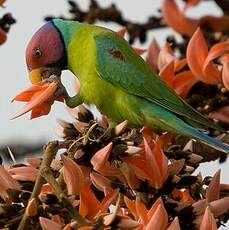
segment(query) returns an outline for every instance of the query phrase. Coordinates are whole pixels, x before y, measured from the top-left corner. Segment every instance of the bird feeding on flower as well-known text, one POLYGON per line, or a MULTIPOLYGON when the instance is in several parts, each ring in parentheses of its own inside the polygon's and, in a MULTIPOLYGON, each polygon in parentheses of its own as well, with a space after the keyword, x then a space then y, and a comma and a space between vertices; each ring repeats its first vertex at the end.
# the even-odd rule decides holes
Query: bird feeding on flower
MULTIPOLYGON (((47 23, 36 32, 29 43, 26 50, 26 60, 29 73, 29 77, 32 84, 41 84, 42 81, 49 79, 49 76, 54 75, 58 76, 62 70, 68 69, 80 80, 80 90, 74 97, 70 97, 60 82, 56 81, 60 93, 54 92, 52 100, 55 100, 57 96, 63 96, 66 104, 70 107, 75 107, 83 103, 96 105, 99 110, 109 118, 110 122, 117 123, 127 119, 129 124, 135 126, 147 126, 153 128, 164 130, 196 139, 221 151, 229 153, 229 146, 216 139, 212 138, 197 129, 200 128, 209 128, 218 129, 219 127, 193 109, 186 103, 155 73, 150 68, 145 62, 120 34, 118 34, 106 28, 79 22, 57 19, 53 19, 47 23)), ((51 96, 47 97, 35 105, 51 100, 51 96)), ((28 109, 33 110, 32 105, 28 109)))

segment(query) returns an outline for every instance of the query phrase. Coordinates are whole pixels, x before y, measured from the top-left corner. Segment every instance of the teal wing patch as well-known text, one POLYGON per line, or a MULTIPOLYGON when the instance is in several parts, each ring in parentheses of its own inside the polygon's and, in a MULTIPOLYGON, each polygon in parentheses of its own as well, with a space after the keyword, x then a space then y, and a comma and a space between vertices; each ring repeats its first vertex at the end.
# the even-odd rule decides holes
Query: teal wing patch
POLYGON ((129 44, 123 39, 119 37, 113 32, 105 32, 107 33, 102 33, 94 37, 96 46, 96 58, 97 62, 96 71, 101 78, 133 95, 138 96, 157 104, 182 117, 188 121, 210 127, 217 129, 218 127, 212 122, 195 111, 180 98, 176 94, 172 89, 171 90, 158 75, 154 74, 142 58, 138 56, 129 44))

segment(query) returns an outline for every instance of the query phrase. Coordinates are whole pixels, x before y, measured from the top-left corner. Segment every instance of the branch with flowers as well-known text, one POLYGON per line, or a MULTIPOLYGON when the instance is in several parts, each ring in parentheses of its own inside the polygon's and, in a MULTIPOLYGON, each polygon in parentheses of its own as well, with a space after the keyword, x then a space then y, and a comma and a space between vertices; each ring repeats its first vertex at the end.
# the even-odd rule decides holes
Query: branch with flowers
MULTIPOLYGON (((222 158, 222 154, 189 139, 173 135, 169 133, 160 133, 145 127, 138 129, 128 127, 128 121, 124 121, 113 128, 109 128, 107 118, 103 116, 99 119, 95 119, 93 114, 83 104, 73 109, 68 109, 75 120, 71 123, 58 119, 59 127, 56 132, 62 140, 51 142, 44 149, 43 157, 25 157, 25 163, 16 163, 8 167, 0 166, 0 228, 18 229, 79 229, 83 230, 98 229, 145 229, 172 230, 186 229, 215 230, 226 223, 229 218, 229 185, 220 182, 221 173, 220 169, 210 177, 203 177, 201 173, 194 175, 193 173, 201 163, 222 158)), ((222 15, 222 17, 203 16, 198 19, 193 19, 186 16, 186 11, 201 1, 186 0, 183 10, 179 9, 175 1, 164 0, 162 6, 162 14, 163 26, 167 25, 183 36, 182 42, 177 42, 175 38, 169 36, 164 46, 160 47, 154 38, 147 50, 146 60, 153 70, 158 73, 165 82, 190 104, 205 115, 213 118, 229 130, 228 108, 229 96, 229 68, 228 15, 222 15), (211 105, 214 98, 221 99, 211 105)), ((15 117, 31 111, 31 119, 48 114, 54 101, 50 101, 50 95, 57 90, 57 83, 46 83, 35 85, 19 93, 13 100, 28 102, 15 117)), ((71 6, 76 10, 71 13, 83 16, 82 21, 89 17, 93 22, 112 12, 117 12, 116 8, 101 9, 96 2, 92 0, 90 12, 84 12, 79 10, 74 2, 70 2, 71 6), (88 16, 94 11, 93 20, 88 16)), ((212 136, 216 136, 228 142, 228 134, 224 134, 220 131, 215 132, 209 131, 212 136)), ((134 48, 138 55, 143 55, 143 50, 134 48)), ((126 29, 118 31, 119 36, 124 36, 126 29)), ((135 27, 138 35, 132 41, 139 36, 139 26, 135 27)), ((61 102, 62 98, 55 99, 61 102)))
POLYGON ((200 173, 196 176, 191 174, 199 165, 204 158, 189 150, 190 143, 183 149, 172 144, 174 137, 167 133, 152 137, 152 132, 147 127, 141 130, 128 128, 128 122, 124 122, 107 132, 107 118, 95 122, 92 113, 83 106, 69 111, 77 120, 71 124, 62 120, 58 121, 61 127, 57 130, 63 141, 51 142, 45 149, 43 159, 36 157, 25 158, 26 163, 13 165, 8 168, 0 167, 1 199, 0 226, 10 228, 19 225, 19 229, 29 229, 33 226, 40 226, 44 229, 104 229, 110 227, 124 229, 152 229, 157 224, 160 229, 210 229, 205 226, 215 229, 228 220, 229 190, 228 184, 220 184, 220 170, 212 177, 202 177, 200 173), (55 157, 57 150, 62 150, 61 157, 55 157))

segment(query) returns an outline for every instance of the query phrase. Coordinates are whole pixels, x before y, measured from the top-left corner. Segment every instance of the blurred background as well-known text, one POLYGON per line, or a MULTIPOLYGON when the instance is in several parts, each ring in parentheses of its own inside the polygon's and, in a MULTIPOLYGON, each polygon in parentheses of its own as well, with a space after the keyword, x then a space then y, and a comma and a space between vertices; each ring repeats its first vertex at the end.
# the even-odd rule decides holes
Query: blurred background
MULTIPOLYGON (((7 41, 4 45, 0 46, 0 63, 1 73, 0 96, 0 149, 9 146, 11 149, 15 144, 30 145, 38 146, 38 151, 41 144, 57 138, 54 130, 57 125, 56 118, 61 118, 71 122, 72 119, 63 103, 55 103, 50 114, 31 121, 28 114, 25 115, 15 120, 9 120, 22 106, 22 103, 15 103, 11 104, 12 99, 20 90, 24 89, 30 85, 27 74, 24 55, 27 43, 38 28, 44 24, 44 17, 50 15, 59 16, 63 15, 68 17, 68 5, 66 0, 48 0, 32 1, 22 0, 18 1, 8 0, 5 3, 6 8, 0 9, 1 14, 11 12, 17 21, 10 30, 7 41)), ((119 0, 100 0, 97 2, 103 6, 107 6, 113 3, 122 11, 124 17, 132 21, 143 22, 147 20, 148 16, 156 14, 161 5, 162 1, 156 0, 127 1, 119 0)), ((204 175, 212 175, 220 168, 222 168, 222 182, 229 182, 229 171, 228 162, 221 164, 214 162, 201 165, 200 170, 204 175)), ((198 7, 189 11, 188 14, 194 17, 199 17, 205 14, 210 13, 214 15, 219 15, 220 11, 213 2, 203 1, 198 7)), ((154 36, 160 44, 164 44, 166 35, 172 31, 168 29, 158 29, 149 32, 147 42, 142 45, 137 41, 134 46, 146 48, 154 36)), ((73 92, 72 82, 74 77, 66 70, 62 77, 69 91, 73 92)), ((89 1, 85 0, 76 0, 80 7, 85 10, 88 8, 89 1)), ((116 31, 121 28, 112 23, 97 23, 108 26, 116 31)))

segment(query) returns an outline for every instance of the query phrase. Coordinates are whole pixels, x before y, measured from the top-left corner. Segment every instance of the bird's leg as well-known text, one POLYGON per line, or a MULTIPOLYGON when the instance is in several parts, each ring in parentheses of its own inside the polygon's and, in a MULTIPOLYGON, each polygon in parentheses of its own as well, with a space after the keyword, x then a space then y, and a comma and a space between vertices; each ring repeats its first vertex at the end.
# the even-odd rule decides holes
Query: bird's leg
POLYGON ((74 95, 76 96, 70 97, 67 93, 66 91, 66 94, 64 96, 66 105, 71 108, 77 107, 79 105, 83 103, 83 101, 82 97, 78 94, 74 95))
POLYGON ((67 92, 66 88, 65 88, 60 79, 60 76, 58 75, 52 74, 54 75, 51 75, 47 78, 44 79, 45 82, 56 82, 58 84, 58 88, 55 94, 54 98, 59 98, 57 97, 62 96, 65 100, 66 105, 71 108, 77 107, 79 105, 83 103, 83 100, 79 93, 74 96, 72 97, 71 98, 67 92))
POLYGON ((109 120, 108 123, 108 129, 114 129, 116 127, 117 123, 111 120, 109 120))

